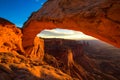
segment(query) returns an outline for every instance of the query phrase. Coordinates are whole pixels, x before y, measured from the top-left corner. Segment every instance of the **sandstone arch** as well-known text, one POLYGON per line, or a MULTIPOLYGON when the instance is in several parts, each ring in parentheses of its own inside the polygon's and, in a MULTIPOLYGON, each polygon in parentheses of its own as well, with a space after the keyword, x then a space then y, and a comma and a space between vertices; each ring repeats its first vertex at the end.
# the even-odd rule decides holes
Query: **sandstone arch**
POLYGON ((23 46, 25 49, 29 47, 29 46, 33 46, 33 42, 36 35, 37 34, 44 29, 50 29, 57 28, 70 29, 84 32, 86 34, 93 36, 109 43, 115 46, 120 47, 120 1, 118 0, 48 0, 41 9, 36 12, 33 13, 29 19, 25 24, 23 28, 23 46))

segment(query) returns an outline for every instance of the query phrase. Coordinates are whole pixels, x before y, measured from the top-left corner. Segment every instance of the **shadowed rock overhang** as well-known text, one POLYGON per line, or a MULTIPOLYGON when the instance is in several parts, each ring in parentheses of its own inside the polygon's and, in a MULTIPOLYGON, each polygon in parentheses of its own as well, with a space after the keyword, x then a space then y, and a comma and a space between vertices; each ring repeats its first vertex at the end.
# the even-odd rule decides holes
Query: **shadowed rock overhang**
POLYGON ((61 28, 66 29, 70 29, 84 32, 84 33, 92 36, 107 42, 117 47, 120 47, 120 1, 118 0, 48 0, 43 6, 41 9, 36 12, 33 13, 25 24, 23 28, 23 46, 25 47, 33 45, 33 41, 35 36, 41 31, 45 29, 61 28))

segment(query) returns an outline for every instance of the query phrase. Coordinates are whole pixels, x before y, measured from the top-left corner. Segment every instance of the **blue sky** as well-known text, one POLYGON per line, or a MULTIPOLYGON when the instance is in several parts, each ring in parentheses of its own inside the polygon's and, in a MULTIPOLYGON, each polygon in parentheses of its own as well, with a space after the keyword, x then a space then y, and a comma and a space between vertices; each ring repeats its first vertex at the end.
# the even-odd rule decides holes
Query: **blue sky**
POLYGON ((23 24, 28 18, 31 14, 32 12, 36 11, 42 7, 42 5, 48 0, 0 0, 0 17, 4 18, 12 22, 18 26, 19 26, 19 27, 23 25, 23 24))
MULTIPOLYGON (((17 27, 22 27, 24 22, 26 21, 31 14, 32 12, 36 11, 42 7, 42 5, 48 0, 0 0, 0 17, 4 18, 10 21, 15 24, 16 24, 17 27)), ((94 38, 90 38, 88 35, 87 38, 84 34, 83 36, 83 33, 70 30, 60 29, 55 29, 51 30, 45 30, 41 32, 43 33, 37 35, 40 36, 50 38, 59 38, 74 39, 72 38, 77 39, 84 39, 88 38, 92 39, 94 38)))

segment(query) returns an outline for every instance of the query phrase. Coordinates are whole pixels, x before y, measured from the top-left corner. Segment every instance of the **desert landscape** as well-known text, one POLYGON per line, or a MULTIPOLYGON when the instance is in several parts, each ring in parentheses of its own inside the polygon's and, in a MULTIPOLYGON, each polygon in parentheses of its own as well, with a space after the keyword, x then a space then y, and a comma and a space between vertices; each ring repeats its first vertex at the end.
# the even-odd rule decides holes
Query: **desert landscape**
MULTIPOLYGON (((120 1, 118 0, 62 0, 48 0, 43 4, 40 9, 30 15, 27 21, 25 21, 22 27, 16 26, 16 24, 11 21, 4 18, 3 19, 0 13, 0 80, 120 80, 120 1), (56 37, 61 36, 60 32, 65 36, 69 36, 78 33, 80 33, 75 31, 80 31, 85 34, 95 37, 97 39, 76 39, 74 38, 70 39, 58 38, 56 37), (45 29, 51 30, 51 34, 58 28, 64 29, 63 31, 58 29, 58 33, 54 34, 55 38, 46 38, 37 35, 45 29), (66 30, 65 29, 76 30, 71 32, 66 30)), ((40 0, 36 0, 37 4, 40 0)), ((50 33, 49 33, 48 37, 50 37, 50 33)), ((26 14, 27 12, 23 14, 26 14)))
MULTIPOLYGON (((75 75, 78 79, 80 78, 76 75, 75 74, 77 74, 81 75, 82 72, 79 72, 80 68, 81 67, 83 70, 87 71, 88 74, 86 74, 88 80, 103 80, 101 79, 110 80, 114 80, 115 78, 119 80, 120 68, 120 50, 119 48, 115 48, 115 47, 111 45, 106 43, 99 40, 74 40, 56 39, 45 39, 45 53, 47 53, 54 56, 59 61, 63 63, 64 65, 70 63, 69 58, 70 55, 68 54, 69 55, 65 55, 65 53, 67 54, 67 50, 66 52, 67 48, 69 53, 69 49, 71 49, 72 55, 73 58, 71 58, 72 60, 71 65, 73 65, 71 70, 71 67, 70 70, 72 75, 71 75, 73 78, 73 71, 74 73, 74 77, 75 75), (68 62, 65 63, 66 59, 63 58, 67 58, 64 56, 68 56, 68 62), (89 77, 93 77, 94 78, 89 78, 89 77), (80 67, 79 67, 77 66, 81 66, 80 67), (77 69, 79 70, 76 70, 77 69)), ((58 61, 56 65, 55 64, 56 62, 52 61, 53 65, 51 65, 56 67, 56 66, 58 63, 58 61)), ((64 68, 60 69, 63 71, 64 71, 64 68)), ((48 63, 51 64, 51 62, 48 63)), ((46 57, 45 58, 46 60, 46 57)), ((59 64, 60 66, 60 63, 59 64)))

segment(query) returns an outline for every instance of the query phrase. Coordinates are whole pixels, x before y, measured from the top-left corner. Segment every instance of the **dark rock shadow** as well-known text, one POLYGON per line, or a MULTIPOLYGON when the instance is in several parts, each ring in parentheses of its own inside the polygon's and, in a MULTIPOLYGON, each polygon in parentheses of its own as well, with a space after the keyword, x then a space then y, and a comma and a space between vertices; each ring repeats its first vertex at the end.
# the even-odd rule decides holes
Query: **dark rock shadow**
POLYGON ((15 66, 11 65, 12 66, 7 67, 4 65, 0 64, 0 80, 44 80, 44 79, 39 78, 34 75, 27 69, 23 68, 19 68, 15 66))

